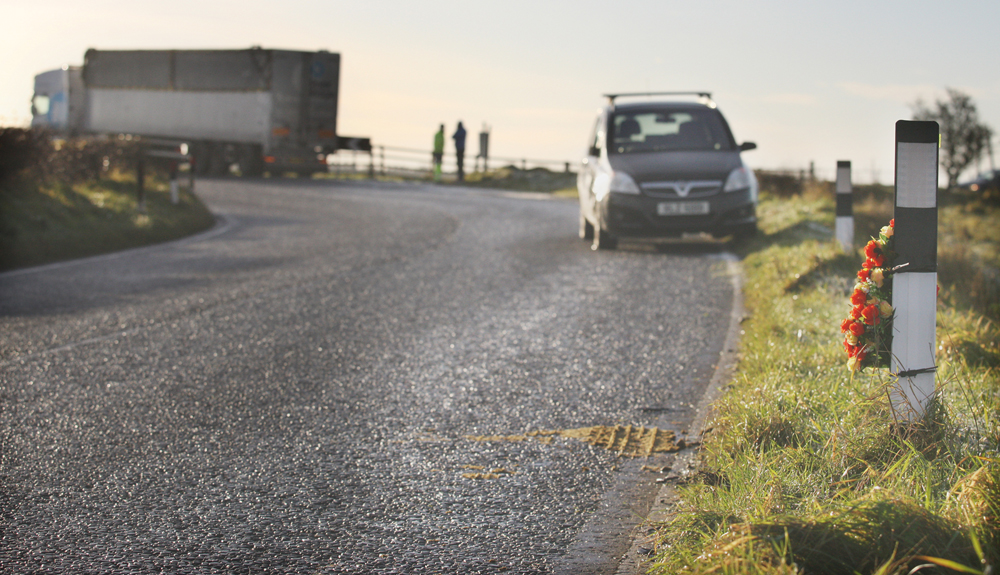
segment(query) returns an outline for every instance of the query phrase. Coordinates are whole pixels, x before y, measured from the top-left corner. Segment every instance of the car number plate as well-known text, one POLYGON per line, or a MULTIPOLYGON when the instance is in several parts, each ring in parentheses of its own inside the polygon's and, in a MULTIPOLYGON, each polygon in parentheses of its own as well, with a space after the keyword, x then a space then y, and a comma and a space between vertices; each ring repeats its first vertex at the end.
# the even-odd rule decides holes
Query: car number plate
POLYGON ((703 215, 709 213, 709 202, 662 202, 657 205, 657 214, 662 216, 677 215, 703 215))

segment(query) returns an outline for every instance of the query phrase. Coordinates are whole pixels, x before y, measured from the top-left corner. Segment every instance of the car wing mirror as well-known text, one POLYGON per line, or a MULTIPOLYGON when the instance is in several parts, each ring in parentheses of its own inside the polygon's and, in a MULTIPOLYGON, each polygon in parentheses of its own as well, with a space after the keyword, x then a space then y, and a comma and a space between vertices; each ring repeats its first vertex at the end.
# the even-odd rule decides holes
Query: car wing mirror
POLYGON ((757 146, 755 142, 751 142, 747 141, 749 142, 743 142, 739 147, 740 151, 747 151, 752 150, 757 148, 757 146))
POLYGON ((599 147, 593 146, 589 148, 588 152, 588 156, 590 156, 599 157, 601 153, 601 149, 599 147))

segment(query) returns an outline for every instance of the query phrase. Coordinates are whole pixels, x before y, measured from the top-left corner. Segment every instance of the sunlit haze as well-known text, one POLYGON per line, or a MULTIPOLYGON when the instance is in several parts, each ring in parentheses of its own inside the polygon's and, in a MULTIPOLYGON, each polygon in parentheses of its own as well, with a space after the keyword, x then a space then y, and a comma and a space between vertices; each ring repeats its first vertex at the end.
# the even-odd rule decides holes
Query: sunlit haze
POLYGON ((340 52, 342 59, 339 133, 372 138, 374 144, 430 149, 436 126, 443 121, 450 133, 459 119, 475 134, 485 121, 492 127, 491 156, 579 161, 593 116, 607 91, 708 90, 728 119, 738 141, 755 141, 760 148, 743 156, 753 167, 807 169, 812 160, 820 176, 831 178, 836 160, 853 160, 856 181, 892 182, 894 121, 911 117, 911 103, 943 97, 946 86, 971 94, 984 121, 1000 132, 1000 51, 995 44, 1000 2, 696 2, 557 2, 510 0, 503 2, 323 2, 310 0, 221 2, 214 0, 162 2, 86 1, 5 2, 0 12, 6 25, 0 41, 5 56, 0 71, 0 120, 8 126, 28 123, 34 74, 81 62, 86 49, 246 48, 251 46, 340 52))

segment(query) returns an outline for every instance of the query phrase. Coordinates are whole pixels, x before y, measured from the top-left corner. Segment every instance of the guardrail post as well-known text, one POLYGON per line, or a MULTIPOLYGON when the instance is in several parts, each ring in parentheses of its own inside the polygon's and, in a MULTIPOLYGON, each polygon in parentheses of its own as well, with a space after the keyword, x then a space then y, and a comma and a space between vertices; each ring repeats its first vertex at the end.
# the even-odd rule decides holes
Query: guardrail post
POLYGON ((893 276, 892 303, 894 309, 891 371, 894 376, 894 388, 890 395, 894 412, 912 422, 922 417, 935 392, 936 305, 937 287, 936 261, 937 245, 937 195, 939 126, 936 121, 901 121, 896 122, 896 155, 894 227, 896 257, 895 266, 904 266, 893 276))
POLYGON ((189 193, 193 195, 195 192, 195 159, 193 155, 188 155, 189 185, 189 193))
POLYGON ((169 186, 171 203, 175 205, 179 203, 179 191, 177 178, 178 176, 178 161, 173 161, 170 165, 170 177, 169 186))
POLYGON ((488 172, 489 142, 490 128, 484 121, 482 130, 479 135, 479 153, 476 160, 477 171, 478 169, 478 158, 483 158, 483 172, 488 172))
POLYGON ((853 249, 854 228, 853 209, 853 200, 851 176, 851 161, 837 161, 835 190, 836 194, 836 207, 835 234, 844 251, 850 253, 853 249))

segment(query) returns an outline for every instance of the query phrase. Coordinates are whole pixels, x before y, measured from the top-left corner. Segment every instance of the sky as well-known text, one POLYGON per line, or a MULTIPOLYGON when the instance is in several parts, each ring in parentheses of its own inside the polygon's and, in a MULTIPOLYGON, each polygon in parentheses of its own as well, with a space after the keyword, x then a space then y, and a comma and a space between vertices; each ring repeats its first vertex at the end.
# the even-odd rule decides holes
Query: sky
MULTIPOLYGON (((820 177, 832 178, 837 160, 852 160, 855 181, 892 183, 895 121, 912 118, 912 103, 944 98, 946 86, 971 94, 983 121, 1000 133, 1000 50, 996 38, 1000 1, 906 1, 772 2, 637 0, 602 1, 506 0, 502 2, 367 0, 220 1, 0 0, 0 20, 6 24, 0 47, 0 126, 28 123, 34 74, 63 66, 81 64, 86 49, 275 48, 340 52, 342 60, 338 128, 340 135, 372 137, 373 144, 429 150, 439 122, 451 133, 459 119, 473 135, 485 122, 491 126, 491 156, 579 162, 602 95, 613 91, 709 90, 739 141, 756 141, 758 149, 742 155, 749 166, 766 169, 807 169, 812 161, 820 177)), ((1000 138, 993 141, 1000 157, 1000 138)))

